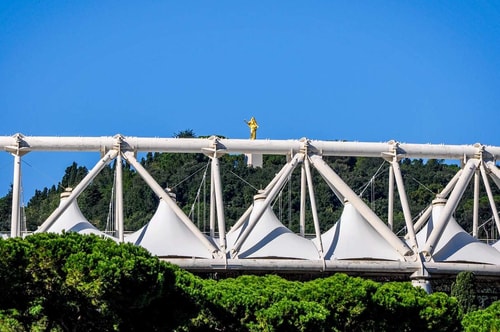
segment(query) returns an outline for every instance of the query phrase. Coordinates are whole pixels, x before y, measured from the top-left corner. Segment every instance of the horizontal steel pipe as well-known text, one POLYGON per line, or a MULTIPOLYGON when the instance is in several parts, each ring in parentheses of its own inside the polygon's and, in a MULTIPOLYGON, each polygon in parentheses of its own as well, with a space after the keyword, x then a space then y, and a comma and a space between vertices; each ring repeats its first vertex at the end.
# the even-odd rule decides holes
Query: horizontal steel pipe
POLYGON ((45 136, 24 136, 20 134, 10 136, 0 136, 0 146, 5 150, 9 150, 19 145, 27 151, 106 151, 112 149, 120 140, 124 149, 128 149, 137 152, 199 153, 203 149, 212 148, 215 143, 219 150, 224 150, 229 153, 280 154, 284 155, 297 153, 307 144, 309 149, 317 152, 326 156, 341 156, 380 157, 383 153, 392 152, 396 149, 398 155, 409 158, 454 159, 472 158, 479 152, 484 151, 489 157, 496 159, 500 157, 500 147, 493 146, 467 145, 421 144, 412 144, 388 142, 382 143, 309 140, 304 138, 299 140, 234 139, 204 138, 169 138, 147 137, 126 137, 118 135, 114 137, 109 136, 97 137, 67 137, 45 136))
MULTIPOLYGON (((343 272, 376 274, 379 273, 387 275, 391 274, 406 275, 409 276, 421 268, 420 263, 416 262, 355 260, 324 260, 302 260, 280 259, 228 259, 226 263, 224 260, 209 259, 179 258, 159 258, 162 260, 170 262, 188 270, 197 271, 257 271, 266 272, 270 271, 296 273, 321 272, 343 272)), ((500 265, 458 263, 450 262, 425 262, 424 267, 429 272, 431 279, 433 275, 454 275, 464 271, 469 271, 473 272, 478 276, 489 276, 500 278, 500 265)))

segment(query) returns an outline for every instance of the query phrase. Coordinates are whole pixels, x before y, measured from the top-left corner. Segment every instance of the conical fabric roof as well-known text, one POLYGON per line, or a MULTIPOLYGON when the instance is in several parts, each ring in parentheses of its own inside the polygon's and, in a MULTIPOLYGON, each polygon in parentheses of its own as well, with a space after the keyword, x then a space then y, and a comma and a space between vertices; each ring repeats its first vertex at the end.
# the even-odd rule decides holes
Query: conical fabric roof
MULTIPOLYGON (((404 259, 358 212, 351 203, 346 202, 340 219, 336 224, 321 236, 325 259, 366 259, 381 260, 404 261, 404 259)), ((312 240, 318 245, 317 239, 312 240)))
MULTIPOLYGON (((284 226, 278 219, 272 210, 270 206, 268 206, 243 244, 239 251, 238 258, 279 258, 302 259, 319 259, 319 253, 314 244, 309 240, 297 235, 284 226)), ((231 250, 241 234, 251 221, 255 219, 255 213, 263 206, 264 198, 260 196, 254 200, 254 206, 249 218, 239 229, 227 234, 228 251, 231 250)))
MULTIPOLYGON (((500 252, 496 250, 490 245, 480 242, 465 231, 452 216, 450 218, 435 248, 433 256, 433 261, 448 262, 461 262, 478 263, 500 265, 500 252)), ((425 243, 434 227, 435 223, 439 221, 439 217, 444 207, 444 200, 434 204, 432 208, 432 214, 428 222, 416 235, 417 243, 420 248, 424 247, 425 243)))
MULTIPOLYGON (((78 205, 76 200, 73 201, 66 209, 52 224, 45 232, 62 233, 63 231, 70 232, 76 232, 82 234, 94 234, 100 236, 102 236, 116 240, 117 239, 106 234, 98 229, 87 220, 82 213, 78 205)), ((68 191, 61 194, 60 205, 67 200, 70 193, 68 191)))
MULTIPOLYGON (((213 258, 209 250, 182 221, 162 198, 155 213, 150 221, 140 229, 126 237, 125 240, 145 248, 155 255, 162 257, 180 257, 213 258)), ((210 238, 206 237, 212 242, 210 238)))
POLYGON ((500 251, 500 240, 498 241, 492 245, 493 247, 500 251))

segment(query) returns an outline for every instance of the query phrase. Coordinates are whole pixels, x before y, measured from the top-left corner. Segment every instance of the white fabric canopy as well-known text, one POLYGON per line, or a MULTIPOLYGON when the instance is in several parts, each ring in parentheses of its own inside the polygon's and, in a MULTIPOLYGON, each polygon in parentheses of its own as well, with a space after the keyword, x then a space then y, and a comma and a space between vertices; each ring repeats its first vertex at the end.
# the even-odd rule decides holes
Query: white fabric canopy
MULTIPOLYGON (((268 206, 241 247, 238 256, 240 258, 273 258, 320 259, 319 254, 313 242, 294 233, 284 226, 278 219, 272 210, 270 206, 268 206)), ((251 221, 255 220, 255 212, 263 206, 264 199, 255 199, 253 209, 247 221, 238 229, 228 233, 227 237, 228 251, 231 250, 241 234, 251 221)))
MULTIPOLYGON (((182 221, 164 200, 160 200, 157 210, 149 222, 139 230, 125 237, 125 241, 140 245, 150 251, 151 253, 160 257, 181 257, 212 258, 211 252, 182 221)), ((217 246, 208 236, 207 239, 217 246)))
MULTIPOLYGON (((111 238, 116 241, 118 240, 113 237, 106 234, 98 229, 87 220, 83 215, 75 199, 58 218, 54 222, 47 230, 47 232, 58 233, 62 233, 63 231, 70 232, 76 232, 82 234, 93 234, 107 238, 111 238)), ((60 205, 69 198, 63 193, 60 200, 60 205)))
MULTIPOLYGON (((433 255, 433 260, 443 262, 460 262, 479 263, 500 265, 500 252, 496 250, 491 246, 481 242, 470 235, 461 227, 453 217, 450 218, 435 248, 433 255)), ((432 208, 432 214, 428 222, 416 235, 418 246, 422 249, 432 230, 436 222, 439 222, 439 217, 444 207, 444 204, 434 204, 432 208)))
MULTIPOLYGON (((359 213, 349 202, 346 202, 340 220, 331 228, 321 236, 325 259, 366 259, 381 260, 404 261, 404 259, 359 213)), ((313 241, 318 245, 316 237, 313 241)))

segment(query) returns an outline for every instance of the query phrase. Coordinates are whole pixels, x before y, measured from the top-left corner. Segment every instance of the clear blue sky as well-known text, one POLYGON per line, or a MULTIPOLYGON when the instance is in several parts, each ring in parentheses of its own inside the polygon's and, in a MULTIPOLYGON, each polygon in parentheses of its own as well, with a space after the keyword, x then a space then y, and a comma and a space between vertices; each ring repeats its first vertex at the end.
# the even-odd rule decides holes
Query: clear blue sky
MULTIPOLYGON (((295 139, 306 137, 313 139, 381 142, 393 139, 409 143, 474 144, 500 145, 500 2, 494 1, 94 1, 20 1, 0 1, 0 135, 111 136, 120 133, 127 136, 170 137, 182 130, 191 129, 198 135, 222 135, 232 138, 248 138, 249 132, 243 120, 255 116, 259 124, 258 138, 295 139)), ((73 160, 91 167, 98 159, 98 155, 32 153, 25 156, 23 166, 25 196, 30 197, 35 190, 57 183, 73 160)), ((3 152, 0 156, 0 195, 7 193, 12 177, 12 157, 3 152)))

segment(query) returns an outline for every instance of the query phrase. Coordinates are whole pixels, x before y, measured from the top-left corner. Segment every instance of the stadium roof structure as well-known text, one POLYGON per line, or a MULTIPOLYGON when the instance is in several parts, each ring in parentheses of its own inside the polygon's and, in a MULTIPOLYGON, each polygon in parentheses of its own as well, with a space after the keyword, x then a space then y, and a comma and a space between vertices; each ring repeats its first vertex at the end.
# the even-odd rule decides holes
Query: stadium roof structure
MULTIPOLYGON (((199 239, 168 204, 162 199, 159 203, 157 210, 149 222, 140 229, 125 237, 125 241, 144 247, 153 254, 159 257, 165 258, 172 257, 197 258, 212 258, 211 252, 199 239)), ((209 237, 205 237, 210 241, 209 237)))
MULTIPOLYGON (((495 250, 492 246, 478 240, 465 231, 457 222, 453 216, 450 217, 439 240, 435 246, 434 252, 432 256, 432 261, 436 262, 486 264, 496 265, 500 264, 500 251, 495 250)), ((423 247, 435 227, 437 222, 440 222, 440 215, 446 203, 446 199, 437 199, 433 201, 432 214, 427 223, 417 234, 417 240, 419 247, 423 247)))
MULTIPOLYGON (((72 200, 62 214, 44 231, 47 232, 53 233, 74 232, 81 234, 92 234, 119 241, 115 237, 111 236, 100 230, 88 221, 81 211, 76 200, 72 200)), ((69 202, 68 199, 71 193, 72 188, 67 188, 61 195, 59 206, 69 202)))
POLYGON ((116 208, 117 240, 121 242, 126 240, 143 246, 159 257, 190 270, 207 272, 228 271, 267 271, 293 273, 353 272, 363 274, 404 275, 419 283, 439 274, 456 274, 462 271, 470 271, 486 277, 500 278, 499 241, 492 246, 477 240, 477 227, 479 204, 479 181, 483 182, 496 230, 500 231, 500 219, 489 181, 500 187, 500 170, 496 163, 500 156, 500 147, 480 145, 407 144, 393 141, 383 143, 301 140, 256 140, 227 139, 214 136, 207 138, 146 138, 117 135, 113 137, 29 137, 18 134, 9 137, 0 137, 0 146, 14 156, 13 194, 11 224, 11 237, 21 236, 20 198, 21 176, 21 159, 25 154, 40 151, 94 151, 100 154, 99 161, 41 225, 36 232, 69 230, 91 233, 100 232, 85 219, 75 201, 102 169, 115 159, 116 171, 116 194, 114 199, 116 208), (204 153, 210 161, 210 235, 203 234, 138 160, 137 152, 204 153), (227 233, 219 161, 222 155, 238 153, 250 156, 285 155, 287 161, 265 188, 257 192, 253 203, 227 233), (387 220, 383 220, 335 171, 324 159, 325 156, 345 156, 379 158, 389 165, 388 206, 387 220), (400 164, 402 158, 460 160, 459 170, 415 222, 411 214, 411 202, 407 196, 400 164), (121 169, 124 162, 128 163, 155 193, 160 203, 155 214, 148 224, 125 239, 123 227, 123 194, 121 169), (273 211, 272 206, 295 169, 301 172, 300 193, 300 232, 296 234, 282 224, 273 211), (314 185, 310 169, 317 171, 344 207, 340 220, 328 231, 322 232, 315 202, 314 185), (474 183, 473 229, 471 235, 458 225, 453 215, 470 182, 474 183), (394 201, 397 195, 405 224, 404 239, 392 231, 394 201), (304 236, 305 210, 310 210, 314 231, 314 239, 304 236))

